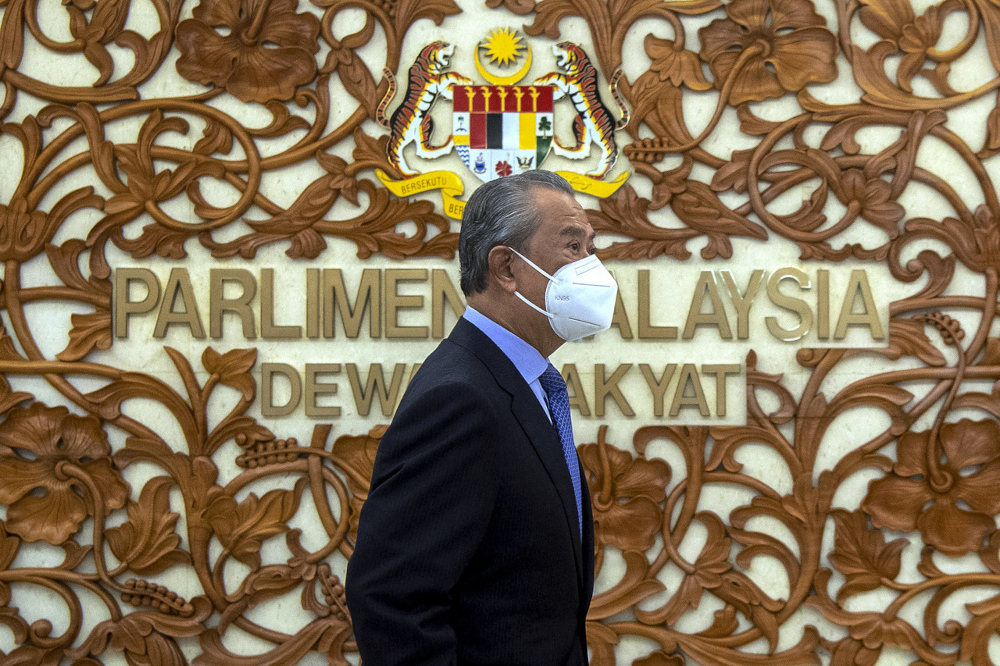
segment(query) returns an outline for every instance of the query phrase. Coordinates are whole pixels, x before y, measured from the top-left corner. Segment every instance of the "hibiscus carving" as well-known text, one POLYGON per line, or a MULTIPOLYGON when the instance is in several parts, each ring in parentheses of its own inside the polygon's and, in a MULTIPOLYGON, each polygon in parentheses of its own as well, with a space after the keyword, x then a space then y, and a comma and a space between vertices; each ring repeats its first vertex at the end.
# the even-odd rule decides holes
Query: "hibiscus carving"
POLYGON ((665 500, 666 487, 671 477, 671 468, 663 460, 647 460, 643 458, 632 458, 631 454, 606 443, 605 438, 607 426, 600 426, 597 444, 581 445, 578 450, 590 487, 595 525, 595 539, 600 546, 611 545, 622 551, 634 551, 643 552, 653 547, 656 534, 661 530, 662 512, 659 503, 665 500))
POLYGON ((349 505, 350 509, 349 528, 349 537, 356 542, 360 513, 369 493, 375 458, 380 440, 388 426, 375 426, 367 435, 355 436, 345 435, 337 438, 334 444, 332 454, 338 465, 345 473, 350 493, 349 505))
POLYGON ((0 501, 8 505, 6 530, 30 542, 44 540, 54 545, 63 543, 78 530, 82 521, 89 515, 94 515, 97 505, 104 514, 125 505, 131 490, 112 463, 110 446, 98 420, 94 416, 81 417, 72 415, 62 406, 51 408, 36 402, 26 409, 13 408, 0 426, 0 467, 5 471, 0 477, 0 501))
POLYGON ((809 0, 735 0, 726 5, 727 19, 717 19, 699 31, 702 59, 708 62, 715 79, 715 86, 721 90, 732 77, 728 102, 734 106, 747 101, 760 101, 800 90, 812 82, 826 83, 835 79, 837 74, 835 60, 838 50, 836 38, 826 27, 825 19, 817 13, 809 0))
POLYGON ((928 468, 928 447, 933 445, 930 431, 903 434, 896 447, 898 460, 890 474, 869 484, 868 493, 860 506, 870 515, 875 526, 903 531, 920 530, 925 541, 947 555, 959 556, 979 549, 986 537, 997 528, 993 516, 1000 511, 1000 495, 995 491, 1000 484, 1000 426, 993 420, 976 421, 964 419, 956 423, 942 425, 940 432, 940 443, 945 455, 938 470, 928 468))
POLYGON ((178 73, 189 80, 221 87, 245 102, 255 101, 262 103, 272 100, 287 100, 293 97, 296 87, 310 82, 316 74, 317 68, 314 56, 318 50, 319 22, 311 13, 295 13, 296 0, 203 0, 193 11, 193 18, 181 22, 176 29, 176 43, 182 54, 176 65, 178 73))

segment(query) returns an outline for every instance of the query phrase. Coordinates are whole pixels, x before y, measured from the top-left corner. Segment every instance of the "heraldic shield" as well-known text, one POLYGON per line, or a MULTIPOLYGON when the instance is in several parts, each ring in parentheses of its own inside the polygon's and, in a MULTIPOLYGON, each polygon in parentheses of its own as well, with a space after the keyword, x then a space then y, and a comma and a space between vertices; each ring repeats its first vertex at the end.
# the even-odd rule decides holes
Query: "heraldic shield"
POLYGON ((456 149, 466 166, 484 182, 537 168, 546 156, 553 141, 553 86, 452 85, 453 114, 453 141, 456 149))

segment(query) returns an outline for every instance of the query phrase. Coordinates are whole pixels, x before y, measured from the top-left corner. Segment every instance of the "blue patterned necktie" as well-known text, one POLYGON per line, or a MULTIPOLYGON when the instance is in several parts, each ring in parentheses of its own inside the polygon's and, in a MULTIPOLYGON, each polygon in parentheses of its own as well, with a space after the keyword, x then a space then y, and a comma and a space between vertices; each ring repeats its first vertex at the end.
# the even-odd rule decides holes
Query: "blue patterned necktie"
POLYGON ((581 539, 582 539, 582 517, 581 482, 577 455, 574 442, 568 396, 565 382, 560 374, 550 362, 547 368, 539 378, 540 383, 547 396, 550 414, 557 428, 562 447, 563 454, 570 474, 576 503, 581 539))

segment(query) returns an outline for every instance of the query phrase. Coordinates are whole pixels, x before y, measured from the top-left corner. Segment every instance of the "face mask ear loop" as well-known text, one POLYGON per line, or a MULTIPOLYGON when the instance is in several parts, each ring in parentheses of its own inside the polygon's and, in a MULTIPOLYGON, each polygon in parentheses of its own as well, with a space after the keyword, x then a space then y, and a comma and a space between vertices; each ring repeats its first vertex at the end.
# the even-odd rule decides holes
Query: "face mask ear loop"
POLYGON ((527 263, 533 268, 551 281, 556 283, 558 280, 551 275, 546 272, 539 267, 533 262, 517 251, 507 245, 507 249, 509 249, 527 263))
POLYGON ((526 304, 540 313, 550 318, 554 318, 554 315, 539 307, 533 303, 525 297, 519 292, 515 291, 515 295, 526 304))

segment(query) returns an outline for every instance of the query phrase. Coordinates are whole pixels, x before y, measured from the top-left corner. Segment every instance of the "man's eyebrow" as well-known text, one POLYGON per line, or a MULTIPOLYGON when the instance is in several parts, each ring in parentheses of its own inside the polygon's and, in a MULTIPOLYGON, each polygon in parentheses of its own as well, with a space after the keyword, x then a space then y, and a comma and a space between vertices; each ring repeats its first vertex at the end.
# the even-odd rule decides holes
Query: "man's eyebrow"
POLYGON ((563 228, 560 232, 560 236, 567 236, 577 238, 584 238, 589 241, 593 241, 596 237, 596 232, 591 231, 588 235, 584 230, 579 227, 573 226, 569 226, 563 228))

